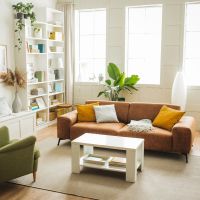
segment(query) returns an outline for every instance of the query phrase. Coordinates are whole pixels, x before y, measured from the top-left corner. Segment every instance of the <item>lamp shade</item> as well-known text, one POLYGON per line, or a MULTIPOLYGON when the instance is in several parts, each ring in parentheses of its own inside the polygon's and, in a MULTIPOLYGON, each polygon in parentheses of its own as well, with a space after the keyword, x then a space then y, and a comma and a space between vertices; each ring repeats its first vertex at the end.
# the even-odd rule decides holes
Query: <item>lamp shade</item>
POLYGON ((174 80, 172 88, 171 102, 172 104, 179 105, 180 106, 182 110, 186 110, 185 109, 187 98, 187 87, 185 81, 183 72, 177 72, 177 73, 174 80))

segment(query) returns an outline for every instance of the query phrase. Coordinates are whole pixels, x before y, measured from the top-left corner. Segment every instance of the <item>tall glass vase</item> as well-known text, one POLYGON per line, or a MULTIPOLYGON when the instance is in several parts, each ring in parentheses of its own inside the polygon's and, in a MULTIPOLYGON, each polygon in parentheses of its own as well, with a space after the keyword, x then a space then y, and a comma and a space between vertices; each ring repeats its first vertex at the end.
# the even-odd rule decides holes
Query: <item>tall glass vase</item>
POLYGON ((14 113, 18 113, 21 112, 22 107, 22 103, 19 96, 18 91, 16 91, 15 96, 15 98, 13 102, 12 107, 14 113))

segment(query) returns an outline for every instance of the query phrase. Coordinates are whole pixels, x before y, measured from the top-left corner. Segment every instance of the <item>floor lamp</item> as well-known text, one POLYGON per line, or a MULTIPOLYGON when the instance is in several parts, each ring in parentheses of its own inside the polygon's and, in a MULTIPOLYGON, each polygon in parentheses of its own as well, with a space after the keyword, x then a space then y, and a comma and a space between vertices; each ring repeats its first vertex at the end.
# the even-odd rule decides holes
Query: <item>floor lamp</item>
POLYGON ((179 105, 181 108, 181 110, 185 110, 186 103, 187 97, 187 87, 185 81, 183 72, 177 72, 176 76, 174 80, 172 88, 171 103, 177 105, 179 105))

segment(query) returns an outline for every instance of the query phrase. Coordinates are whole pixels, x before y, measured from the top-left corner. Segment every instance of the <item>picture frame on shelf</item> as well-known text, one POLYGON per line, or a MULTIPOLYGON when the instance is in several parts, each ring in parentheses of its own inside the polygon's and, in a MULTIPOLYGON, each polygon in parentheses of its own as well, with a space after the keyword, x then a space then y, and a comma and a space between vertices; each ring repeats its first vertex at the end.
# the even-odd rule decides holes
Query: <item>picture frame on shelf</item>
POLYGON ((7 45, 4 45, 0 44, 0 72, 6 72, 7 70, 7 66, 8 68, 7 63, 7 45))

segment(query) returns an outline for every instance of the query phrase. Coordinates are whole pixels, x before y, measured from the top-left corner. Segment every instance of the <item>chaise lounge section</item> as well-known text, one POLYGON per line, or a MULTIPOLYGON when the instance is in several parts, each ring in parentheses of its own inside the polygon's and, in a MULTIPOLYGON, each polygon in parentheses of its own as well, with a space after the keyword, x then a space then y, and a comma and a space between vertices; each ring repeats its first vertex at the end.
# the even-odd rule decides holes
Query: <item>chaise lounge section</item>
POLYGON ((57 125, 58 146, 60 141, 61 140, 68 139, 72 140, 87 132, 91 133, 112 135, 128 137, 142 138, 145 140, 144 144, 145 150, 150 150, 166 152, 171 152, 184 154, 186 157, 186 162, 188 162, 188 158, 187 156, 191 149, 194 138, 196 133, 195 128, 195 119, 190 116, 183 116, 179 122, 175 124, 171 131, 166 130, 156 127, 154 127, 152 131, 147 133, 145 132, 138 133, 129 130, 127 124, 132 120, 150 119, 152 121, 154 120, 163 105, 166 105, 171 108, 178 110, 180 110, 179 106, 167 104, 141 103, 118 102, 106 101, 88 101, 85 103, 92 103, 99 102, 99 105, 105 105, 114 104, 119 122, 120 123, 107 123, 85 122, 77 122, 77 111, 75 110, 59 117, 57 125))

